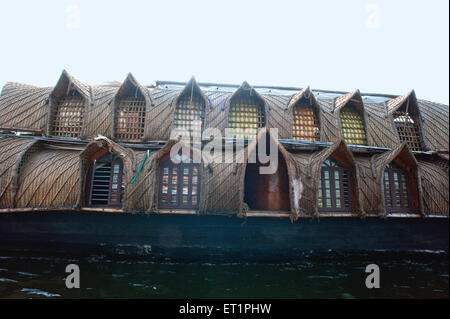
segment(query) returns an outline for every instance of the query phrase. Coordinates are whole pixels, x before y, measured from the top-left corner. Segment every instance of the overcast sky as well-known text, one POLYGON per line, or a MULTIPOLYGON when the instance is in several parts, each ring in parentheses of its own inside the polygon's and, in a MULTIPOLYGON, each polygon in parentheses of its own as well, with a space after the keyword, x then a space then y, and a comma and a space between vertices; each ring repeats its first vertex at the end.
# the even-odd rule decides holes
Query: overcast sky
POLYGON ((243 0, 209 1, 124 1, 43 1, 0 1, 0 58, 0 85, 13 81, 42 86, 54 86, 63 68, 86 84, 99 84, 111 81, 123 81, 129 71, 143 84, 151 84, 156 80, 187 81, 193 74, 199 82, 231 83, 238 84, 245 80, 254 85, 290 86, 349 91, 359 88, 363 92, 402 94, 414 88, 418 98, 449 104, 449 1, 445 0, 330 1, 247 1, 243 0))

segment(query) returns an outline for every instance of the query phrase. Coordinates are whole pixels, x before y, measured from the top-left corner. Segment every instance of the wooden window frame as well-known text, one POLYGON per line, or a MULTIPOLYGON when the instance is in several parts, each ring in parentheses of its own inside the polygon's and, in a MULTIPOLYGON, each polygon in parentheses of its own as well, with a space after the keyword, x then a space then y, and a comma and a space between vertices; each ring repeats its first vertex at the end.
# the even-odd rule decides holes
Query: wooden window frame
MULTIPOLYGON (((312 106, 306 103, 297 103, 293 108, 292 113, 293 111, 293 120, 292 131, 294 140, 319 141, 320 139, 320 130, 319 119, 317 114, 312 106), (310 110, 312 114, 313 120, 313 125, 302 125, 305 121, 304 117, 307 115, 301 114, 300 110, 304 109, 310 110), (309 129, 306 131, 315 131, 314 135, 300 134, 298 133, 305 132, 305 127, 309 129), (301 123, 297 124, 297 119, 301 123), (307 138, 300 138, 305 136, 307 138)), ((309 117, 306 121, 310 121, 309 117)))
POLYGON ((115 121, 115 135, 118 140, 129 142, 140 142, 145 133, 145 121, 147 109, 147 105, 144 97, 140 93, 137 97, 128 96, 120 97, 117 102, 115 121), (121 119, 125 120, 125 127, 121 127, 120 123, 121 119), (129 116, 133 113, 137 113, 137 116, 129 116), (121 112, 126 113, 121 116, 121 112), (134 107, 138 110, 133 110, 134 107))
POLYGON ((347 144, 356 145, 368 145, 368 141, 366 125, 364 115, 364 113, 358 110, 355 106, 349 105, 344 106, 339 115, 340 119, 342 132, 344 140, 347 144), (341 116, 347 112, 357 114, 361 121, 362 125, 362 132, 364 135, 364 139, 358 137, 354 137, 346 138, 344 133, 348 130, 352 130, 351 135, 355 134, 356 130, 360 130, 361 129, 351 126, 348 128, 344 128, 344 124, 349 125, 352 123, 348 123, 346 118, 341 116), (359 141, 359 143, 354 143, 355 141, 359 141))
POLYGON ((84 97, 75 89, 71 89, 67 94, 54 99, 54 104, 52 108, 51 126, 50 135, 56 137, 61 137, 80 138, 83 127, 84 115, 86 102, 84 97), (78 112, 81 114, 77 117, 61 116, 61 111, 69 113, 78 112), (67 125, 75 123, 77 125, 67 125))
POLYGON ((228 113, 228 128, 232 130, 231 137, 235 138, 256 139, 258 133, 258 129, 262 128, 266 126, 266 115, 264 109, 264 107, 260 101, 256 101, 254 97, 240 97, 238 96, 233 98, 230 102, 230 109, 228 113), (238 117, 245 118, 249 119, 249 108, 256 109, 256 113, 254 117, 251 118, 255 121, 242 121, 232 120, 232 116, 238 117), (248 134, 249 130, 254 130, 256 131, 254 133, 248 134), (254 125, 256 124, 256 128, 249 127, 249 124, 254 125), (239 109, 236 112, 235 108, 239 109))
POLYGON ((391 213, 407 213, 413 211, 413 205, 411 196, 412 192, 411 193, 410 175, 407 170, 396 165, 394 166, 386 167, 383 173, 383 184, 385 201, 384 201, 386 212, 391 213), (391 186, 395 184, 393 173, 397 173, 397 176, 405 175, 405 180, 406 190, 403 189, 403 183, 399 180, 399 198, 395 194, 395 187, 391 186), (403 203, 405 199, 403 190, 406 192, 408 206, 406 207, 400 204, 400 206, 397 205, 397 198, 400 203, 403 203), (388 180, 389 190, 387 189, 386 184, 386 172, 388 175, 388 180), (391 206, 388 205, 388 200, 392 201, 391 202, 391 206))
POLYGON ((169 157, 161 162, 159 169, 158 192, 158 209, 171 209, 194 210, 198 210, 200 202, 201 176, 200 173, 200 164, 191 162, 187 163, 182 162, 178 164, 173 163, 169 157), (189 167, 188 184, 188 204, 183 204, 183 196, 187 196, 183 192, 183 183, 184 169, 189 167), (176 204, 171 204, 172 196, 173 169, 175 168, 177 172, 177 183, 176 187, 177 191, 176 198, 176 204), (163 203, 163 184, 164 168, 168 168, 167 200, 167 203, 163 203), (197 185, 197 203, 192 205, 192 200, 194 196, 192 193, 192 187, 197 185), (193 185, 193 174, 194 168, 197 168, 197 184, 193 185))
POLYGON ((329 171, 329 175, 331 202, 331 207, 319 207, 319 203, 317 203, 319 212, 328 212, 347 213, 351 213, 353 210, 353 195, 352 172, 350 168, 344 167, 340 165, 336 160, 330 159, 336 164, 332 166, 325 167, 321 165, 320 172, 319 183, 319 187, 322 193, 322 203, 326 203, 326 195, 325 176, 325 171, 329 171), (339 185, 341 194, 340 198, 339 198, 342 204, 341 208, 336 207, 336 198, 335 180, 334 176, 336 171, 339 172, 340 179, 339 180, 339 185), (346 201, 344 190, 345 192, 344 181, 344 173, 348 174, 347 175, 348 181, 347 180, 348 185, 347 190, 348 196, 347 200, 349 204, 347 208, 345 205, 345 199, 346 201))
POLYGON ((200 95, 196 93, 191 96, 186 95, 182 96, 177 100, 174 117, 174 129, 182 135, 187 136, 187 135, 196 137, 198 136, 201 138, 204 122, 206 104, 204 100, 200 95), (183 118, 187 116, 192 117, 198 116, 199 115, 201 123, 199 130, 195 129, 194 131, 192 123, 195 119, 183 118), (180 122, 184 122, 180 126, 180 122))
POLYGON ((98 160, 105 156, 111 155, 111 153, 106 153, 106 154, 91 162, 90 184, 89 191, 89 196, 88 207, 121 207, 123 203, 122 202, 121 197, 123 193, 121 188, 124 186, 123 179, 124 178, 123 173, 123 160, 119 158, 110 161, 110 168, 111 166, 110 172, 108 190, 108 197, 107 204, 98 204, 92 203, 95 172, 96 172, 95 166, 98 160), (117 195, 120 201, 117 203, 112 202, 111 196, 112 194, 112 189, 114 170, 114 165, 119 163, 118 182, 118 188, 117 195))
POLYGON ((409 148, 413 151, 423 151, 424 145, 418 121, 418 116, 414 116, 411 112, 407 112, 407 110, 401 110, 405 107, 401 107, 392 113, 394 124, 396 128, 399 138, 401 142, 406 142, 409 148), (398 121, 396 120, 401 117, 403 117, 404 121, 398 121))

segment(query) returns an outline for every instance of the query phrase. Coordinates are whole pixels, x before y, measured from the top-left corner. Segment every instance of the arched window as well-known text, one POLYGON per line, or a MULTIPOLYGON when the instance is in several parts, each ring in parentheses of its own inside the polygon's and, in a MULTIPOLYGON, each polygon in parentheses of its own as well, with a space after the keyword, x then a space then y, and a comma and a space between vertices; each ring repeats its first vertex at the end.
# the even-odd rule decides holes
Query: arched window
POLYGON ((50 135, 58 137, 72 137, 76 138, 80 136, 83 122, 83 115, 85 104, 85 100, 76 89, 71 89, 67 94, 58 98, 55 102, 53 109, 52 123, 50 135))
POLYGON ((399 166, 394 163, 390 163, 385 169, 384 174, 384 184, 385 206, 387 212, 395 213, 396 212, 409 212, 411 209, 410 188, 409 177, 408 171, 399 166))
POLYGON ((351 172, 348 168, 341 166, 333 159, 328 159, 322 162, 319 182, 318 201, 318 205, 319 211, 342 212, 352 212, 351 180, 351 172))
POLYGON ((201 137, 201 132, 203 124, 205 106, 205 102, 201 96, 194 92, 191 94, 186 94, 180 97, 177 102, 175 113, 175 121, 174 126, 178 134, 185 136, 201 137))
POLYGON ((133 142, 140 141, 144 134, 146 107, 146 102, 141 92, 136 89, 135 94, 131 93, 128 94, 119 98, 117 102, 116 115, 116 137, 122 141, 129 141, 133 142))
POLYGON ((262 164, 258 161, 255 163, 248 163, 246 169, 245 175, 244 196, 244 201, 248 206, 250 210, 271 211, 290 211, 289 184, 288 169, 284 158, 279 152, 278 157, 278 164, 277 171, 272 174, 261 174, 259 170, 261 166, 268 166, 270 163, 262 164))
POLYGON ((228 121, 228 126, 232 131, 232 138, 238 138, 255 139, 257 135, 258 129, 265 126, 265 119, 263 107, 256 99, 249 96, 238 96, 233 98, 231 102, 228 121))
POLYGON ((413 113, 417 113, 407 109, 405 105, 404 105, 392 113, 399 137, 402 142, 405 141, 410 149, 414 151, 421 151, 423 150, 419 132, 418 121, 418 115, 413 113))
POLYGON ((293 109, 293 140, 300 140, 315 141, 319 140, 319 127, 318 118, 316 114, 311 106, 305 103, 297 103, 293 109))
POLYGON ((192 159, 180 154, 179 153, 178 159, 182 161, 178 164, 173 163, 170 157, 162 161, 159 168, 159 208, 198 209, 199 205, 200 178, 199 169, 199 163, 192 163, 192 159))
POLYGON ((363 116, 356 108, 351 102, 341 110, 340 115, 341 122, 344 139, 347 144, 367 145, 366 131, 365 130, 363 116))
POLYGON ((125 182, 124 184, 123 164, 122 160, 114 154, 110 153, 106 153, 92 163, 91 188, 90 187, 89 205, 94 206, 121 206, 125 182))

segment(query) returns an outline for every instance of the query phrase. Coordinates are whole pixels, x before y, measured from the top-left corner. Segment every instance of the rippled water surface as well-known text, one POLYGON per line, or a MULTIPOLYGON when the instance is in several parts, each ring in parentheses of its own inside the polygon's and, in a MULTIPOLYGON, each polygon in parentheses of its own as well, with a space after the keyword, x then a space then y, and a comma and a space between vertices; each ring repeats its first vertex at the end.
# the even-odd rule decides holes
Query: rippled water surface
POLYGON ((298 260, 287 262, 180 262, 169 260, 152 260, 134 257, 112 257, 100 255, 72 257, 63 256, 33 255, 26 253, 0 253, 0 298, 449 298, 449 275, 448 252, 422 252, 404 253, 375 252, 342 254, 333 252, 306 254, 298 260), (370 289, 365 288, 365 267, 374 262, 381 268, 381 289, 370 289), (65 267, 72 263, 79 265, 81 274, 81 289, 67 289, 65 285, 65 267))

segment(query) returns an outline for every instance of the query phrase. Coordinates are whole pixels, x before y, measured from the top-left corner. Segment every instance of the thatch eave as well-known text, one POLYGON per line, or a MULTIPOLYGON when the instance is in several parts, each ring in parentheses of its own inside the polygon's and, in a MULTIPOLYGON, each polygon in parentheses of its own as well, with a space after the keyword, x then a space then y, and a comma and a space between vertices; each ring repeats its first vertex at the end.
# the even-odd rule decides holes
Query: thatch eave
POLYGON ((416 95, 414 90, 412 89, 405 94, 398 97, 387 102, 386 101, 387 110, 388 108, 388 113, 391 114, 393 113, 405 103, 408 99, 417 107, 417 100, 416 95))
POLYGON ((336 98, 332 112, 340 115, 340 111, 349 103, 354 101, 357 106, 359 103, 359 110, 364 113, 364 103, 361 96, 359 89, 358 89, 351 92, 336 98))
POLYGON ((255 97, 261 104, 262 110, 264 114, 265 124, 264 126, 268 125, 267 124, 268 107, 266 102, 264 98, 250 85, 245 80, 240 87, 234 92, 230 95, 228 97, 225 103, 224 108, 226 111, 226 115, 225 113, 227 126, 228 127, 229 112, 233 99, 241 94, 249 94, 250 97, 255 97))
POLYGON ((72 76, 68 71, 64 70, 63 69, 62 73, 55 86, 50 93, 50 99, 57 98, 64 95, 73 86, 86 100, 88 105, 90 105, 92 100, 91 95, 91 91, 90 86, 86 85, 72 76))
POLYGON ((127 89, 134 88, 140 92, 144 98, 146 103, 146 106, 149 107, 152 105, 152 102, 150 94, 148 89, 139 83, 133 75, 132 73, 128 73, 126 78, 119 88, 114 97, 114 101, 118 101, 124 94, 126 94, 127 89))
POLYGON ((185 95, 189 95, 189 96, 195 92, 195 93, 199 94, 204 101, 206 110, 205 111, 210 109, 211 108, 211 104, 209 100, 206 96, 203 91, 198 84, 194 76, 192 76, 181 91, 180 91, 176 97, 173 102, 175 106, 176 106, 180 98, 184 96, 185 95))
POLYGON ((320 111, 320 105, 318 104, 316 99, 309 86, 308 86, 291 96, 287 108, 288 112, 292 112, 293 107, 301 100, 304 98, 309 101, 310 105, 314 107, 317 107, 318 111, 320 111))

